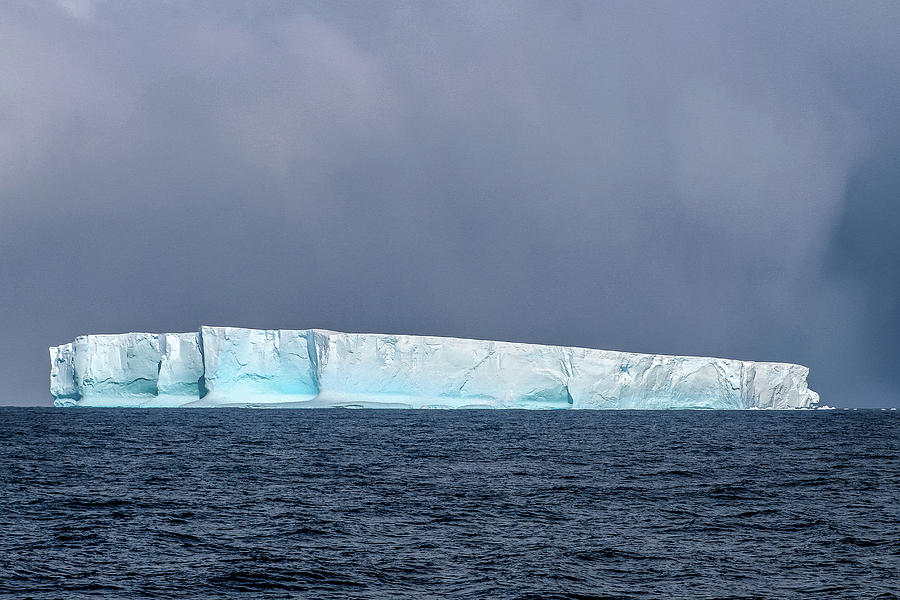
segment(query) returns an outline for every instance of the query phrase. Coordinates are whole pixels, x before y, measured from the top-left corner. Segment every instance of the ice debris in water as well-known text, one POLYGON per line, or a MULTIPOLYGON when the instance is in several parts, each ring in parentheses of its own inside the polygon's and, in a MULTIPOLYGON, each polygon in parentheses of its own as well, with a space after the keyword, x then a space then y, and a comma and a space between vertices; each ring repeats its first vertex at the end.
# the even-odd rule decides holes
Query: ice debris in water
POLYGON ((429 336, 343 333, 324 330, 264 330, 203 326, 198 333, 136 333, 81 336, 71 343, 51 348, 50 390, 57 406, 117 406, 121 407, 192 406, 435 408, 706 409, 782 409, 817 407, 819 396, 807 387, 808 368, 800 365, 715 358, 641 354, 615 351, 429 336))

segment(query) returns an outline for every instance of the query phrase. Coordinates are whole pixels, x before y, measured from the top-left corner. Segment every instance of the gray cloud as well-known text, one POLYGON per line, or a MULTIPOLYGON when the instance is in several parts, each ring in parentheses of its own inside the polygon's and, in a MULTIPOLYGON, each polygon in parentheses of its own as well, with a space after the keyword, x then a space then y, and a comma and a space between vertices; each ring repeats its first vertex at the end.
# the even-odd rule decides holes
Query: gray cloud
POLYGON ((54 4, 10 4, 0 14, 0 403, 46 403, 46 347, 91 331, 190 330, 202 323, 425 333, 798 362, 812 366, 811 382, 829 404, 868 406, 893 404, 898 375, 878 360, 900 332, 897 289, 898 245, 888 224, 897 222, 896 144, 897 98, 900 11, 890 2, 851 11, 846 4, 753 4, 509 3, 279 4, 211 3, 131 5, 73 0, 54 4))

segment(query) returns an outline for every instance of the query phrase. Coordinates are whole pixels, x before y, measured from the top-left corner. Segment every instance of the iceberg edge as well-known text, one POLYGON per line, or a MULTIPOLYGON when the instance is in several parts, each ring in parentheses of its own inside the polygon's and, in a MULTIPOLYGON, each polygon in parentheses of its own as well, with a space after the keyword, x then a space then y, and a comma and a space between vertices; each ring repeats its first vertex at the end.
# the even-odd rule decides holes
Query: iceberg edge
POLYGON ((320 329, 270 330, 202 326, 197 333, 130 333, 79 336, 74 342, 50 348, 50 391, 56 406, 129 407, 389 408, 624 409, 805 409, 818 407, 820 396, 807 387, 808 368, 799 364, 746 361, 720 358, 645 354, 595 349, 430 336, 344 333, 320 329))

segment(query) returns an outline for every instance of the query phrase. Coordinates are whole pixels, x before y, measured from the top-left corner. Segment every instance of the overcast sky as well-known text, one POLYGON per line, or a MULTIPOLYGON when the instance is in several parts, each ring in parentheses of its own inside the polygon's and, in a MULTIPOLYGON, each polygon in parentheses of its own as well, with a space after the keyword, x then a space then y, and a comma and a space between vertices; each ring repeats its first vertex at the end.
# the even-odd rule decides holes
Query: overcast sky
POLYGON ((894 356, 900 331, 900 3, 488 2, 145 2, 75 0, 11 2, 0 4, 0 404, 49 404, 47 348, 86 333, 196 330, 200 324, 429 334, 802 363, 811 367, 810 383, 830 406, 898 406, 900 372, 894 356))

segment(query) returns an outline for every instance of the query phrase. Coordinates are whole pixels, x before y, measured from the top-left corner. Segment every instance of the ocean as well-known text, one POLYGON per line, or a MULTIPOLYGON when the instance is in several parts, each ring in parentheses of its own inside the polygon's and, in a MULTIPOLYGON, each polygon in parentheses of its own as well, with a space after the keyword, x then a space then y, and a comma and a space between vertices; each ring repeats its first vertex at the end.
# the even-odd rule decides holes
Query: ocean
POLYGON ((0 408, 0 598, 31 598, 900 598, 900 413, 876 411, 758 412, 680 411, 487 411, 0 408))

